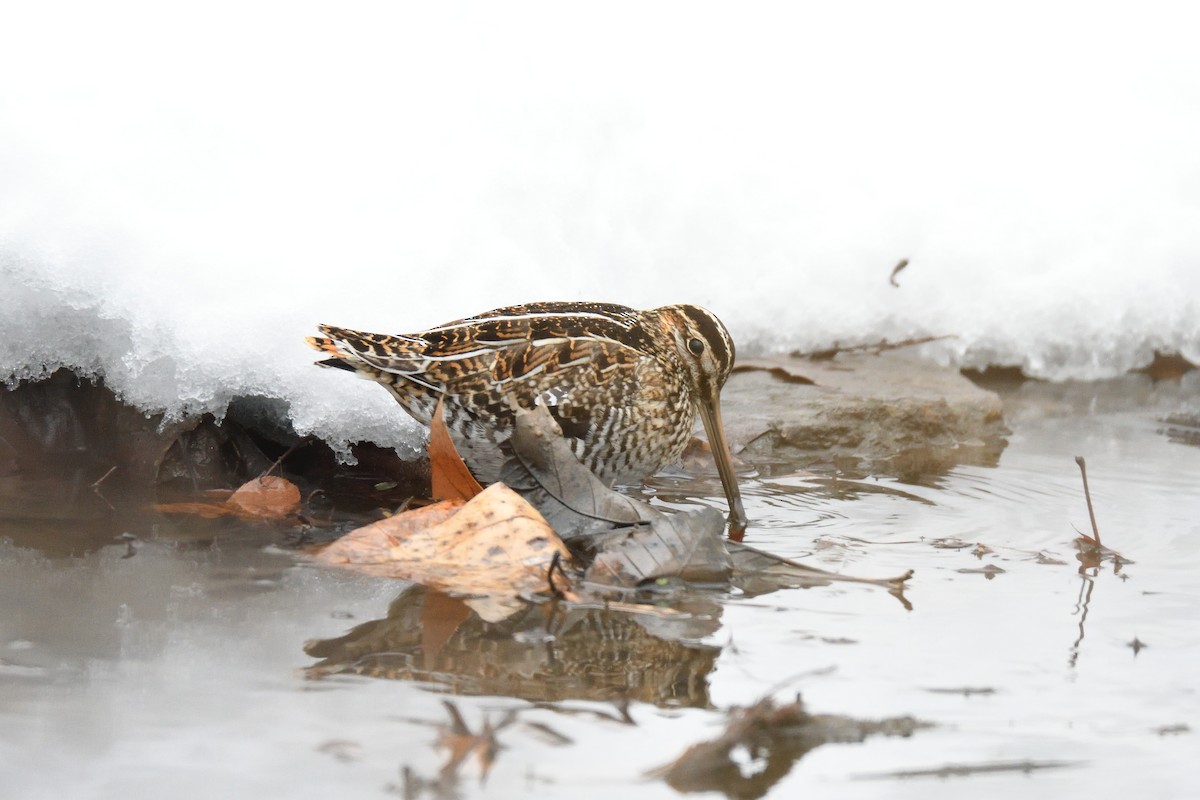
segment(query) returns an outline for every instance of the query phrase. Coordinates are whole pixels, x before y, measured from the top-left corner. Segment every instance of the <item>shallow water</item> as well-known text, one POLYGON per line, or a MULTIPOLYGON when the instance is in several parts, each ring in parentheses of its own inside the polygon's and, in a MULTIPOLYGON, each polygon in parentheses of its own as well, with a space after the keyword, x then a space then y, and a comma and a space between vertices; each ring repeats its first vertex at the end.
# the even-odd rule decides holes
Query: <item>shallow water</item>
POLYGON ((567 660, 572 629, 561 627, 556 642, 536 620, 507 635, 484 629, 456 658, 478 657, 490 680, 464 680, 443 662, 424 671, 400 650, 411 631, 397 603, 390 664, 369 674, 315 673, 305 642, 338 638, 360 624, 385 617, 402 585, 312 566, 281 546, 277 529, 227 524, 201 535, 139 512, 112 527, 138 536, 64 556, 80 538, 64 524, 47 525, 13 502, 0 512, 0 688, 0 772, 7 797, 384 796, 402 793, 401 769, 431 780, 448 758, 437 744, 448 681, 469 727, 517 716, 497 733, 501 747, 484 785, 472 760, 441 786, 442 797, 670 797, 675 790, 641 775, 720 733, 729 706, 750 704, 772 688, 784 702, 800 691, 809 710, 858 718, 912 716, 932 725, 908 737, 819 746, 785 769, 770 796, 915 797, 1007 796, 1186 797, 1200 793, 1194 755, 1200 719, 1200 447, 1169 439, 1158 419, 1200 388, 1132 378, 1087 385, 1026 384, 1005 396, 1012 436, 996 467, 961 466, 911 485, 884 478, 836 482, 801 471, 745 481, 750 543, 820 567, 873 578, 916 570, 902 601, 877 586, 841 584, 760 594, 732 591, 692 599, 699 623, 670 649, 655 648, 652 622, 596 637, 591 657, 611 657, 602 676, 567 660), (1088 568, 1076 558, 1075 531, 1089 528, 1075 456, 1085 455, 1102 540, 1124 558, 1088 568), (678 662, 670 679, 639 661, 622 670, 619 648, 605 649, 605 635, 622 636, 644 658, 678 662), (613 675, 626 683, 628 705, 613 701, 613 675))

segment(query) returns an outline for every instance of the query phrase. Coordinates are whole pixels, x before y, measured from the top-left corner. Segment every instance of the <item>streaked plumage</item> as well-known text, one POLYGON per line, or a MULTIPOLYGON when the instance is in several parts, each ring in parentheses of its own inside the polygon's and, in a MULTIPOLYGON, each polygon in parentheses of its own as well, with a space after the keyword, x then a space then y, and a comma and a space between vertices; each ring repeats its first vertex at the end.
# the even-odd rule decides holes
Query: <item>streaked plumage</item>
POLYGON ((498 446, 511 435, 514 402, 526 408, 541 403, 552 412, 582 463, 609 484, 638 481, 677 461, 691 436, 697 411, 701 412, 735 522, 742 519, 741 503, 720 417, 719 393, 734 364, 734 344, 723 324, 707 310, 686 304, 641 311, 614 304, 549 302, 501 308, 414 334, 383 335, 321 325, 322 337, 309 337, 309 345, 332 356, 319 364, 352 371, 382 383, 413 418, 428 425, 439 399, 443 399, 445 422, 468 464, 482 481, 495 480, 504 458, 498 446))

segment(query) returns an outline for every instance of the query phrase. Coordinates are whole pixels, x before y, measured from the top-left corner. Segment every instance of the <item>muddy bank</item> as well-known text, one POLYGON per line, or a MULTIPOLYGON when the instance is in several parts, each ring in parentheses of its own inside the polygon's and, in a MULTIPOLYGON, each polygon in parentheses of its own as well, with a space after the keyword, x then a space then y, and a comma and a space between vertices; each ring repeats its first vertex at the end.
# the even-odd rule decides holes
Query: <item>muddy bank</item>
MULTIPOLYGON (((427 477, 427 464, 399 459, 393 451, 362 442, 353 449, 358 465, 338 464, 325 443, 298 438, 288 425, 286 407, 249 397, 235 402, 219 423, 208 416, 170 423, 124 405, 104 386, 61 371, 49 379, 0 391, 0 475, 70 475, 85 489, 100 480, 118 482, 126 489, 189 486, 194 489, 228 487, 265 470, 283 456, 287 471, 308 478, 312 484, 356 496, 365 484, 397 483, 398 494, 417 492, 427 477)), ((974 385, 955 371, 897 353, 878 355, 842 355, 824 362, 783 357, 748 361, 738 367, 723 392, 723 405, 732 447, 747 465, 785 461, 793 463, 855 465, 884 469, 915 450, 939 453, 940 459, 953 461, 952 452, 983 448, 997 453, 1006 432, 998 395, 974 385)))
POLYGON ((915 473, 941 472, 956 463, 995 463, 1010 431, 1004 424, 1002 403, 998 395, 967 380, 961 373, 895 350, 877 355, 844 353, 824 360, 783 356, 739 362, 723 393, 723 407, 732 448, 747 461, 781 461, 819 466, 830 465, 903 476, 915 473))

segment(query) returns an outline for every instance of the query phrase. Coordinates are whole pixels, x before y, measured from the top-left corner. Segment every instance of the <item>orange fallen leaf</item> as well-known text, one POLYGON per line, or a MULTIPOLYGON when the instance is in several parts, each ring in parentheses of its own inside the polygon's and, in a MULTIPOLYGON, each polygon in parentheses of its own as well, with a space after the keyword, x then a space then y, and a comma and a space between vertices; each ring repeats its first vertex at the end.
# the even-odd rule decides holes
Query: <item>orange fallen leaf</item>
POLYGON ((264 476, 248 481, 222 501, 169 503, 154 505, 154 509, 162 513, 191 515, 209 519, 225 516, 237 516, 248 519, 259 520, 283 519, 295 512, 300 505, 301 499, 298 487, 284 478, 272 476, 264 476))
POLYGON ((239 487, 226 502, 244 515, 261 518, 282 518, 291 514, 299 507, 301 499, 299 489, 291 482, 283 478, 269 475, 251 480, 239 487))
POLYGON ((319 561, 334 565, 354 566, 370 574, 387 576, 386 567, 390 562, 392 550, 408 538, 426 529, 431 528, 446 520, 464 506, 463 501, 441 501, 430 505, 405 511, 356 529, 325 547, 316 556, 319 561))
MULTIPOLYGON (((570 563, 571 555, 559 537, 534 508, 504 484, 496 482, 456 510, 456 505, 445 501, 385 519, 348 533, 316 556, 319 561, 351 567, 368 574, 410 580, 438 590, 470 598, 483 598, 482 603, 467 602, 489 621, 497 621, 523 606, 521 599, 549 589, 547 573, 556 553, 563 563, 570 563)), ((566 577, 554 579, 557 588, 568 588, 566 577)))
POLYGON ((440 397, 431 422, 428 449, 432 478, 432 497, 445 500, 469 500, 484 490, 470 472, 457 450, 444 423, 443 416, 443 403, 440 397))

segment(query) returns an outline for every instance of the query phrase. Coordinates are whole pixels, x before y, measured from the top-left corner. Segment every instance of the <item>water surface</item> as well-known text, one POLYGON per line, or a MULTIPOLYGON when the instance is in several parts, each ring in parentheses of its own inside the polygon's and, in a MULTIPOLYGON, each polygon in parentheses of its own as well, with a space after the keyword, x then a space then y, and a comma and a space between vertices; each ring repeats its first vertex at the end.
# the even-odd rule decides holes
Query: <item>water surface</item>
POLYGON ((7 796, 33 798, 390 796, 401 792, 401 770, 433 780, 448 756, 436 746, 450 696, 468 725, 502 724, 496 758, 484 785, 472 759, 441 787, 443 797, 671 797, 675 790, 641 775, 720 733, 728 707, 750 704, 772 689, 782 702, 800 692, 811 711, 865 718, 912 716, 932 725, 909 736, 819 746, 791 765, 770 796, 907 797, 1188 797, 1200 793, 1194 758, 1200 709, 1196 678, 1200 641, 1200 447, 1171 439, 1158 419, 1197 392, 1196 382, 1159 385, 1133 378, 1101 384, 1027 385, 1005 396, 1012 436, 996 467, 960 466, 909 484, 884 477, 836 481, 798 469, 779 469, 744 482, 753 545, 821 567, 871 578, 916 570, 902 601, 875 586, 844 584, 753 595, 729 589, 686 598, 697 622, 681 632, 587 617, 548 627, 532 617, 508 632, 479 628, 469 646, 431 666, 409 656, 417 618, 397 602, 392 623, 366 626, 393 656, 370 669, 320 671, 304 647, 385 618, 404 585, 311 566, 284 544, 280 530, 237 523, 192 530, 107 497, 122 514, 86 536, 87 518, 50 523, 14 499, 0 510, 0 767, 7 796), (1089 526, 1075 456, 1085 455, 1102 541, 1125 559, 1082 564, 1072 540, 1089 526), (127 530, 138 538, 132 545, 114 538, 127 530))

